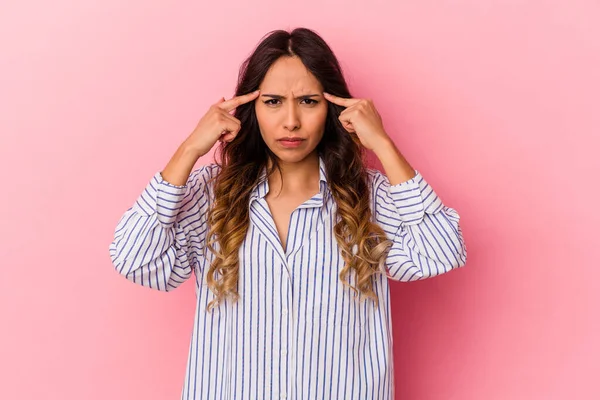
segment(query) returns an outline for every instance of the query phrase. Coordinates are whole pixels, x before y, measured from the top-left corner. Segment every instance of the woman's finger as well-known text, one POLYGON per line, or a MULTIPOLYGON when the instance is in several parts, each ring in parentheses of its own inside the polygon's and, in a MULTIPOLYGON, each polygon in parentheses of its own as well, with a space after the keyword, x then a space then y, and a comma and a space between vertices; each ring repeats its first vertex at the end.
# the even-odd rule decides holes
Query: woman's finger
POLYGON ((222 135, 219 140, 222 142, 231 142, 237 135, 238 134, 228 133, 223 135, 222 135))
POLYGON ((237 107, 241 105, 249 102, 257 98, 260 90, 255 91, 244 95, 233 97, 233 98, 217 104, 218 107, 228 112, 232 111, 237 107))
POLYGON ((349 107, 359 102, 360 100, 361 99, 348 98, 344 98, 329 94, 330 93, 323 92, 325 98, 329 101, 335 104, 345 107, 349 107))
POLYGON ((221 115, 225 117, 218 123, 218 127, 220 130, 220 134, 222 135, 230 133, 237 133, 241 128, 241 124, 239 120, 225 112, 221 115))
POLYGON ((232 115, 227 112, 223 111, 220 111, 220 114, 226 118, 226 120, 231 121, 239 125, 241 125, 241 121, 232 115))

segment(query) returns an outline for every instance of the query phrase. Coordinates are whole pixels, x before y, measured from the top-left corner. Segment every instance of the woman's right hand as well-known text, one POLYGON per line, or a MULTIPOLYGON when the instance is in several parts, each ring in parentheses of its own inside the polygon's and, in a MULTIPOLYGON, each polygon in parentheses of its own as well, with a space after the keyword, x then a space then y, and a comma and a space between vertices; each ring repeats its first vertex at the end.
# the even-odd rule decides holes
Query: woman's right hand
POLYGON ((243 95, 234 97, 228 100, 221 98, 217 103, 213 104, 201 119, 196 127, 189 137, 185 140, 185 145, 200 157, 208 153, 217 141, 224 141, 229 142, 235 138, 241 128, 241 124, 239 120, 229 113, 237 107, 254 100, 258 97, 260 90, 243 95))

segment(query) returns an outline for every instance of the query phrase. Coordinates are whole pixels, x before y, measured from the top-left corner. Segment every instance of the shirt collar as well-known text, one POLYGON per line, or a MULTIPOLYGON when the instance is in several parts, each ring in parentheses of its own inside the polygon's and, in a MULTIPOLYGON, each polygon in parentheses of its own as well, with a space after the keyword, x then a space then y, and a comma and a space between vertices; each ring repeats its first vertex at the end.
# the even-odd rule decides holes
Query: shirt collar
MULTIPOLYGON (((327 199, 330 195, 325 165, 323 158, 319 154, 319 158, 320 192, 313 199, 319 203, 324 204, 327 199)), ((265 197, 269 190, 268 179, 266 179, 266 167, 263 167, 259 176, 258 182, 253 189, 250 195, 250 202, 256 199, 265 197)))

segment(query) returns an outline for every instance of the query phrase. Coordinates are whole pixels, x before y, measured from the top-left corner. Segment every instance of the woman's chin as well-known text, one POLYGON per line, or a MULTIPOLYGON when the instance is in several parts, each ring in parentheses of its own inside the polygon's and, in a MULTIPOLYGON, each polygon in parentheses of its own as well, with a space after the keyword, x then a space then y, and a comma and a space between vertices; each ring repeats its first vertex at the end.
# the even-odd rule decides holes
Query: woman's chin
POLYGON ((280 149, 271 149, 280 161, 286 163, 295 163, 303 161, 308 156, 313 152, 309 151, 305 148, 301 149, 300 148, 292 149, 285 149, 278 148, 280 149))

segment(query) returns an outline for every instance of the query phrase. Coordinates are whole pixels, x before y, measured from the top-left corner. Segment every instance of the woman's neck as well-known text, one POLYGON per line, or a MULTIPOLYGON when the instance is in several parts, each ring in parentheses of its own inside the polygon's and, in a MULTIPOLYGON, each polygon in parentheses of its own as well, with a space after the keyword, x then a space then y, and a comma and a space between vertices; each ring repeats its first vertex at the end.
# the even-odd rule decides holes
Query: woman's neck
POLYGON ((269 188, 274 190, 277 193, 281 192, 282 195, 290 194, 305 193, 309 192, 311 193, 319 191, 319 158, 316 152, 301 161, 293 163, 287 163, 280 160, 279 163, 283 177, 283 188, 281 185, 282 180, 277 168, 269 177, 269 188))

